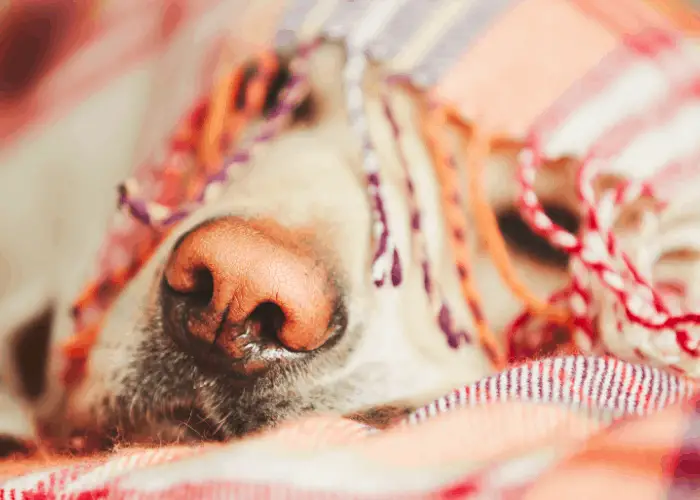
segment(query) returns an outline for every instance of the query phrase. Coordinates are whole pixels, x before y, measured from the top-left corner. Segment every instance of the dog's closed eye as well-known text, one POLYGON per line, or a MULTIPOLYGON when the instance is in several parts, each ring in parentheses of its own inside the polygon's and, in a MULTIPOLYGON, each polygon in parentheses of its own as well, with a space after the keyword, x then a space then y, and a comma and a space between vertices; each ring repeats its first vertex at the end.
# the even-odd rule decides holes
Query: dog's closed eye
MULTIPOLYGON (((264 116, 267 117, 273 112, 278 105, 283 91, 290 81, 292 76, 289 64, 290 61, 286 58, 277 56, 278 68, 268 83, 265 90, 265 98, 262 111, 264 116)), ((260 70, 259 65, 255 63, 251 63, 245 70, 240 87, 235 96, 235 105, 236 109, 241 110, 245 108, 250 92, 258 89, 251 88, 255 84, 259 84, 259 82, 255 82, 260 70)), ((312 120, 315 113, 314 102, 311 95, 308 95, 293 112, 293 119, 294 123, 308 122, 312 120)))
MULTIPOLYGON (((569 258, 567 253, 555 247, 544 238, 535 233, 521 216, 517 208, 511 207, 497 213, 498 225, 508 245, 513 251, 545 265, 563 269, 567 267, 569 258)), ((579 216, 571 210, 560 205, 552 204, 544 204, 543 208, 552 221, 572 233, 577 234, 579 226, 579 216)))
POLYGON ((31 454, 33 450, 30 445, 18 439, 12 438, 14 437, 0 435, 0 459, 10 458, 8 457, 18 458, 22 456, 27 456, 31 454))

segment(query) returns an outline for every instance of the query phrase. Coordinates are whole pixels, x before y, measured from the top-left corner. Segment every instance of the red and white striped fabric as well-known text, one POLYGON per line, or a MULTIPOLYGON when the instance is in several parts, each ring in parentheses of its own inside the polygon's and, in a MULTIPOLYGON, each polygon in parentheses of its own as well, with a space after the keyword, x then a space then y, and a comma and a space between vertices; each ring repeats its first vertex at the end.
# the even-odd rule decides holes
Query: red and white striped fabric
POLYGON ((700 248, 700 211, 695 200, 700 171, 700 51, 696 43, 664 31, 649 29, 631 37, 567 92, 536 121, 527 140, 529 145, 520 155, 521 206, 523 214, 536 231, 571 254, 572 285, 566 294, 578 328, 575 342, 586 352, 611 353, 624 359, 643 361, 700 376, 700 339, 697 278, 700 262, 694 255, 700 248), (574 235, 555 225, 543 211, 533 190, 537 169, 545 159, 567 157, 582 158, 578 176, 578 191, 583 218, 581 235, 574 235), (600 193, 595 190, 604 176, 621 179, 616 185, 600 193), (624 223, 623 214, 633 221, 624 223))
MULTIPOLYGON (((398 426, 381 432, 339 417, 321 416, 290 423, 263 434, 225 445, 122 451, 113 456, 59 464, 42 471, 21 471, 21 463, 13 464, 15 474, 0 481, 0 500, 27 498, 291 498, 306 499, 395 498, 407 499, 508 498, 591 498, 590 494, 615 492, 615 498, 628 499, 658 498, 659 492, 688 489, 687 465, 692 456, 700 460, 699 450, 690 438, 683 437, 689 423, 697 426, 700 410, 695 408, 696 384, 691 380, 654 369, 605 358, 565 357, 528 363, 455 391, 418 411, 398 426), (642 461, 652 460, 638 475, 639 484, 623 486, 636 462, 625 455, 625 446, 632 446, 642 461), (678 460, 683 445, 687 454, 678 460)), ((700 475, 690 479, 700 483, 700 475)))

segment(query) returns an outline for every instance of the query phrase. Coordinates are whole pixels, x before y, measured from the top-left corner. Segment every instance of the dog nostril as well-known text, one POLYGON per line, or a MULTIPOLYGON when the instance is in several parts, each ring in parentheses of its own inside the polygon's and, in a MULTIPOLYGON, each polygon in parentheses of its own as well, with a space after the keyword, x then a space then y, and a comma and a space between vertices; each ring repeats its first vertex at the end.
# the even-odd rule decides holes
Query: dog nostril
POLYGON ((214 296, 214 278, 210 270, 206 268, 198 268, 192 272, 193 280, 193 285, 191 289, 183 292, 175 290, 179 294, 187 296, 187 299, 190 306, 196 308, 203 308, 210 304, 214 296))
POLYGON ((251 314, 246 318, 243 331, 265 340, 277 342, 278 338, 286 319, 283 311, 279 305, 273 302, 263 302, 255 308, 251 314))

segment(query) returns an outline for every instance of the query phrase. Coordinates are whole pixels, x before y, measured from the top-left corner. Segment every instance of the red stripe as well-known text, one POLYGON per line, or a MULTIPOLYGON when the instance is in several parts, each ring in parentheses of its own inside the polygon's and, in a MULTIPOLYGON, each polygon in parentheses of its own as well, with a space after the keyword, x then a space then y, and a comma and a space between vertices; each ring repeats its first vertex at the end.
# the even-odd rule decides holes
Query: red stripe
POLYGON ((606 131, 597 143, 595 143, 586 156, 590 158, 601 159, 609 159, 617 155, 634 141, 638 137, 663 124, 675 116, 678 111, 691 100, 700 97, 700 80, 697 79, 689 85, 669 88, 670 95, 665 99, 650 109, 646 109, 641 113, 619 123, 610 130, 606 131))
MULTIPOLYGON (((418 492, 406 490, 383 494, 379 493, 356 493, 322 490, 311 490, 283 484, 270 484, 254 483, 243 480, 213 480, 199 483, 184 483, 158 490, 120 489, 115 487, 110 493, 110 498, 120 499, 159 500, 168 498, 197 499, 222 498, 284 498, 290 500, 325 500, 334 499, 339 500, 364 499, 368 500, 393 499, 400 498, 404 500, 410 500, 444 498, 458 498, 453 496, 442 496, 443 491, 448 493, 451 489, 436 488, 432 491, 418 492)), ((465 480, 463 484, 467 484, 473 480, 465 480)), ((464 492, 469 492, 469 488, 465 488, 464 492)))
POLYGON ((561 126, 564 121, 569 118, 575 110, 585 105, 591 99, 609 86, 634 64, 647 60, 657 59, 663 52, 670 51, 676 46, 675 41, 666 36, 660 36, 658 31, 653 30, 636 37, 634 48, 627 45, 622 45, 608 56, 602 62, 586 75, 558 100, 537 120, 533 128, 533 133, 537 136, 542 137, 548 135, 561 126))

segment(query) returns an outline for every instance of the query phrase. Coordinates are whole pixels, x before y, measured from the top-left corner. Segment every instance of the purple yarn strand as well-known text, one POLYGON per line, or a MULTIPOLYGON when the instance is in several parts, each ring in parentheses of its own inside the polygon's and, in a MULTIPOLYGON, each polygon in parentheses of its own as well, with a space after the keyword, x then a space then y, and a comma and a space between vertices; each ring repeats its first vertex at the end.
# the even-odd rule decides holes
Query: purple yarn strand
MULTIPOLYGON (((233 166, 248 163, 252 155, 252 150, 256 145, 267 142, 276 136, 284 127, 287 119, 306 94, 306 77, 293 70, 291 79, 286 88, 282 93, 279 104, 272 112, 260 133, 253 139, 249 145, 238 150, 227 161, 222 164, 222 168, 207 178, 205 187, 195 200, 186 206, 173 210, 163 207, 166 213, 162 220, 156 222, 148 207, 150 203, 135 196, 129 191, 126 183, 120 186, 120 205, 126 208, 133 218, 145 224, 161 227, 166 227, 180 221, 203 202, 212 186, 226 184, 229 180, 233 166)), ((304 62, 316 44, 311 44, 300 49, 297 64, 304 62)))
POLYGON ((363 52, 348 46, 348 52, 344 75, 347 111, 351 125, 359 137, 362 146, 361 150, 368 192, 373 208, 373 234, 376 247, 373 257, 372 266, 372 273, 374 284, 379 288, 385 285, 388 278, 394 287, 400 285, 403 279, 403 273, 398 251, 391 236, 382 193, 383 189, 377 155, 369 131, 364 109, 364 95, 362 81, 365 74, 366 64, 366 58, 363 52))
POLYGON ((451 347, 456 348, 460 346, 460 338, 465 338, 469 342, 469 337, 462 332, 455 331, 453 316, 438 284, 433 281, 431 266, 428 255, 427 244, 422 228, 422 218, 418 203, 416 199, 414 184, 408 166, 407 158, 401 145, 401 130, 392 109, 387 92, 382 92, 382 108, 390 125, 396 147, 398 158, 403 170, 406 181, 406 188, 411 220, 412 237, 415 250, 419 257, 423 278, 424 290, 427 294, 429 303, 436 311, 436 321, 451 347))

